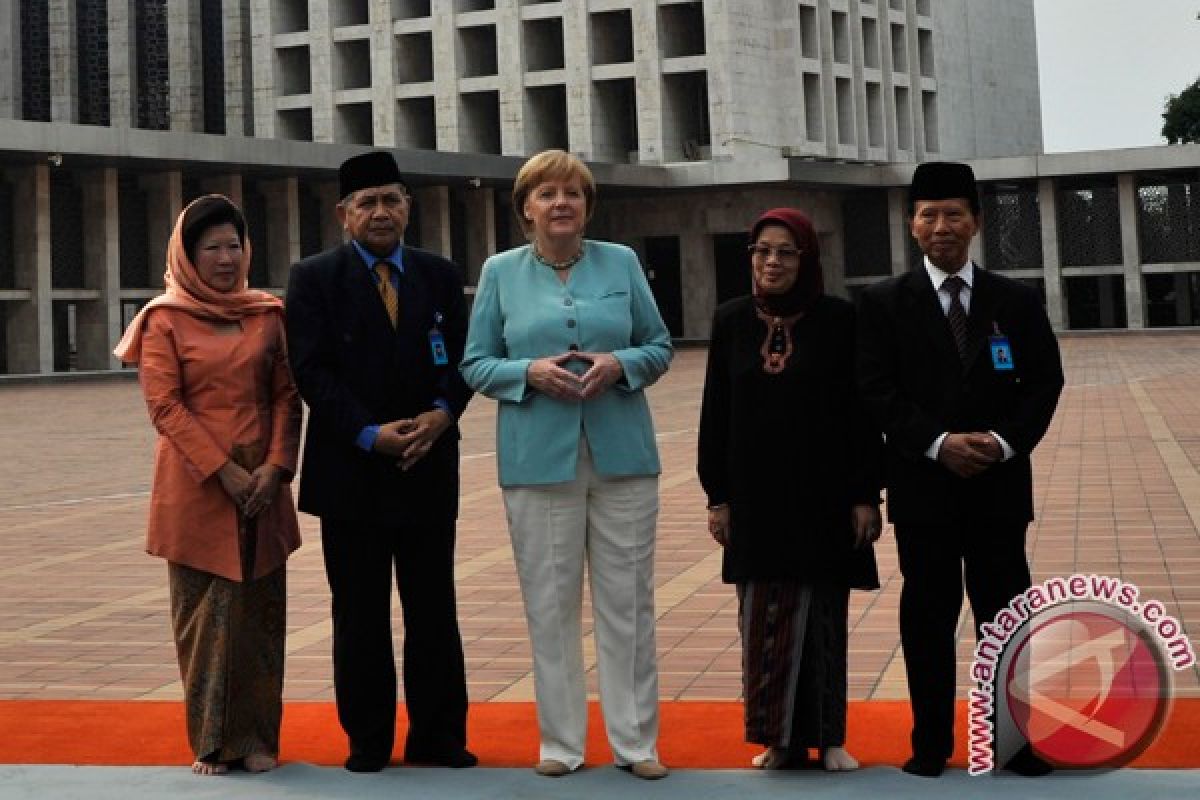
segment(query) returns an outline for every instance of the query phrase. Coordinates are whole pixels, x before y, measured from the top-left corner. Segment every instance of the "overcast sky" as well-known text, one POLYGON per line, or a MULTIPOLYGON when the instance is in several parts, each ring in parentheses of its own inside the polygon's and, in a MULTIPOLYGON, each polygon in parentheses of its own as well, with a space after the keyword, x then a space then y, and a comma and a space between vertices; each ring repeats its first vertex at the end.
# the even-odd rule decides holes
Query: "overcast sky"
POLYGON ((1045 152, 1121 148, 1166 144, 1161 135, 1163 105, 1167 94, 1178 93, 1200 76, 1200 0, 1035 0, 1045 152))

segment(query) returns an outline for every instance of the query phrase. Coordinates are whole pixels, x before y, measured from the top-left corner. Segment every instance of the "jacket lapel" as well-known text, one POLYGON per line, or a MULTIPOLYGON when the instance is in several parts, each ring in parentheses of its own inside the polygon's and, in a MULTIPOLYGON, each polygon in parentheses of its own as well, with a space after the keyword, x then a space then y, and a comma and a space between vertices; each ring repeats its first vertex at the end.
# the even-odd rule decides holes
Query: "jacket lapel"
POLYGON ((920 326, 943 359, 959 364, 960 360, 950 327, 933 286, 924 267, 920 266, 907 274, 904 289, 907 304, 920 326))
POLYGON ((365 263, 350 243, 343 245, 345 254, 343 282, 352 308, 363 321, 371 341, 378 342, 395 342, 395 332, 392 328, 376 284, 365 263))
POLYGON ((976 263, 974 267, 974 284, 972 291, 968 318, 967 355, 964 366, 964 371, 970 370, 982 352, 986 349, 988 337, 991 334, 998 300, 995 284, 991 276, 976 263))
POLYGON ((401 277, 399 294, 400 308, 399 331, 407 337, 407 341, 424 342, 428 334, 428 329, 426 316, 429 312, 430 304, 428 297, 429 292, 424 275, 424 266, 418 252, 405 246, 403 250, 404 270, 401 277))

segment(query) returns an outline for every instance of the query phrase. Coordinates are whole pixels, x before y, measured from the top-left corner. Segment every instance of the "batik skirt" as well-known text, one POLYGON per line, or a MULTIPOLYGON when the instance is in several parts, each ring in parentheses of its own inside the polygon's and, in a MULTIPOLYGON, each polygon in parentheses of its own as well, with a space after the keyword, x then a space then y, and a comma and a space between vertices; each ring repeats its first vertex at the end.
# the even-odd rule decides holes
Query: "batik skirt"
POLYGON ((237 582, 175 563, 169 563, 170 599, 175 642, 184 690, 189 741, 196 758, 214 762, 230 762, 252 754, 278 755, 281 724, 286 622, 286 571, 284 567, 253 581, 237 582))
POLYGON ((739 603, 739 625, 743 646, 743 689, 745 701, 745 740, 779 748, 825 748, 845 745, 847 686, 847 618, 849 591, 848 587, 790 581, 750 581, 737 584, 739 603))

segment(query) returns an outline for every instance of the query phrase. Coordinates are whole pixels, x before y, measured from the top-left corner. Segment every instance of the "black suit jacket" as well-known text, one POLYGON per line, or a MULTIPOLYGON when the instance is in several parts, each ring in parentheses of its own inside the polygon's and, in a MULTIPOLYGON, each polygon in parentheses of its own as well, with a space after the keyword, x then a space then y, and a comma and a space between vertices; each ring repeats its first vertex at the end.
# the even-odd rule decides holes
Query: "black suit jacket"
POLYGON ((466 336, 467 314, 460 271, 452 262, 427 252, 405 247, 399 294, 400 308, 398 329, 392 329, 372 275, 353 246, 348 243, 299 262, 292 267, 286 299, 289 356, 296 384, 309 409, 298 505, 302 512, 347 521, 401 523, 429 515, 452 519, 457 515, 458 481, 458 428, 454 425, 442 435, 428 454, 406 473, 396 466, 396 459, 363 451, 355 442, 364 426, 410 417, 435 408, 434 401, 443 397, 457 420, 472 395, 458 372, 466 336), (443 367, 434 364, 429 333, 436 326, 445 339, 448 361, 443 367))
POLYGON ((1036 290, 976 266, 968 320, 968 359, 960 361, 948 322, 923 264, 909 273, 870 286, 862 293, 859 319, 858 376, 862 398, 886 435, 885 465, 889 518, 899 524, 944 524, 973 518, 1026 523, 1033 518, 1030 455, 1050 424, 1064 381, 1058 345, 1036 290), (924 454, 941 432, 995 431, 1016 451, 1014 457, 970 479, 959 478, 924 454), (1009 338, 1014 370, 994 370, 987 337, 998 332, 1009 338))

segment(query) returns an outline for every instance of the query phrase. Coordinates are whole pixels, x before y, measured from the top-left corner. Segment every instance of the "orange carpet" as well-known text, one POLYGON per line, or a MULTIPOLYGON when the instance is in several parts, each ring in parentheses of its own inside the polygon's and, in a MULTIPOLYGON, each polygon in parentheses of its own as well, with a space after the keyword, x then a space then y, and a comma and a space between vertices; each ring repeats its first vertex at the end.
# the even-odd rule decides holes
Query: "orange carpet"
MULTIPOLYGON (((0 701, 0 763, 21 764, 131 765, 178 765, 190 760, 180 702, 0 701)), ((662 704, 660 754, 665 764, 679 768, 744 768, 757 748, 742 742, 742 711, 740 703, 671 702, 662 704)), ((529 766, 537 757, 535 712, 532 703, 485 703, 472 705, 469 718, 469 744, 484 766, 529 766)), ((909 708, 906 702, 873 701, 850 703, 847 747, 865 765, 900 765, 908 755, 909 708)), ((285 708, 281 747, 283 760, 340 766, 347 749, 332 703, 288 703, 285 708)), ((1200 699, 1177 699, 1162 735, 1134 766, 1161 768, 1200 768, 1200 699)), ((588 745, 589 763, 602 764, 610 761, 598 707, 591 707, 588 745)), ((958 732, 965 731, 965 705, 959 704, 958 732)), ((965 767, 964 747, 960 744, 953 763, 965 767)))

